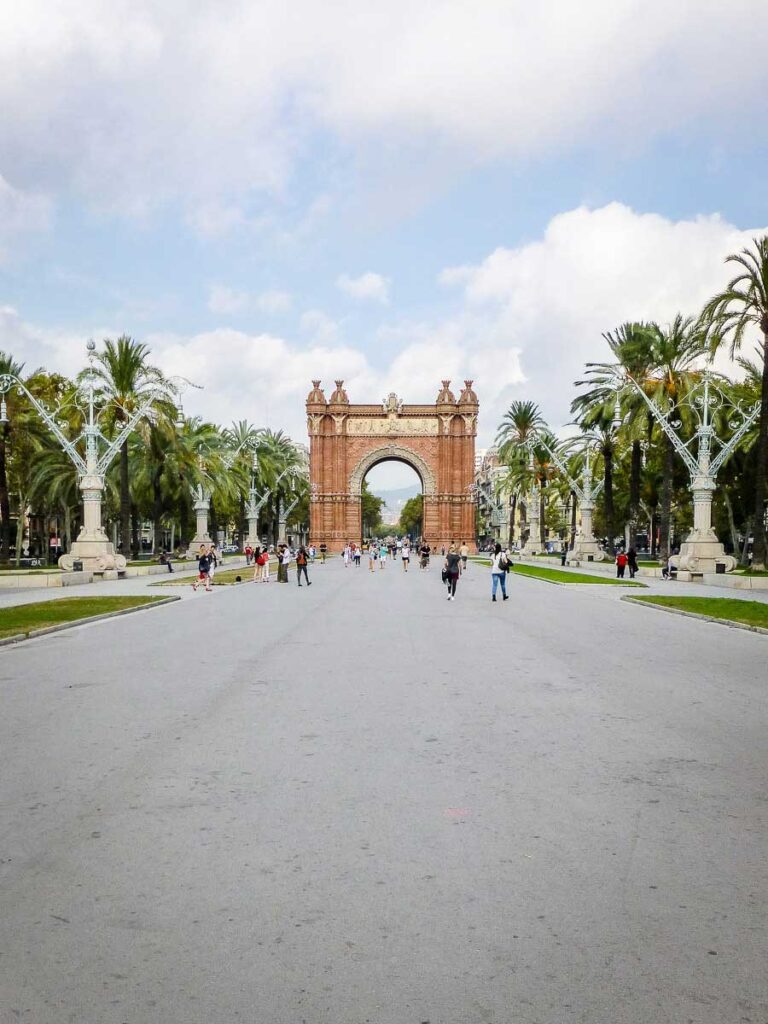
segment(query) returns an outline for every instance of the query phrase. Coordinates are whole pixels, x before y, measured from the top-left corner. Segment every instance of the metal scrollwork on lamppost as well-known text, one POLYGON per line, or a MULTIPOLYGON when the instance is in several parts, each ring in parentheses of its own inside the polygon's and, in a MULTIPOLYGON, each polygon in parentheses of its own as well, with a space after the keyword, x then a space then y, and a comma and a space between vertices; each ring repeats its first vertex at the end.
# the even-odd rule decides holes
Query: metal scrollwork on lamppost
POLYGON ((168 388, 178 396, 188 387, 199 387, 182 377, 173 377, 167 380, 168 387, 157 386, 146 392, 143 403, 125 422, 115 438, 108 438, 102 431, 98 422, 110 403, 101 401, 94 364, 95 344, 91 339, 87 345, 89 365, 76 389, 75 402, 84 412, 85 422, 81 433, 73 439, 67 437, 57 419, 64 405, 52 411, 27 388, 23 381, 11 374, 0 375, 0 423, 9 422, 5 394, 14 389, 28 400, 74 465, 78 475, 83 504, 83 526, 70 552, 59 557, 59 566, 66 571, 72 571, 76 562, 85 570, 99 572, 124 569, 127 561, 123 555, 116 553, 103 528, 102 521, 102 500, 107 470, 123 444, 140 420, 150 415, 154 403, 159 399, 168 397, 168 388), (84 444, 84 457, 79 448, 84 444))

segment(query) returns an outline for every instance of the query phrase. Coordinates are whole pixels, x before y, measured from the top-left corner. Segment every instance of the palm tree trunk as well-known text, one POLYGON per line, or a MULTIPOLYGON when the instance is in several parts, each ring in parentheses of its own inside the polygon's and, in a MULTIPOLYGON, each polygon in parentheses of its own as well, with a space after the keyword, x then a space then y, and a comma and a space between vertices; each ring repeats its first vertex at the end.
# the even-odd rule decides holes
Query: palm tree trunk
POLYGON ((246 510, 246 503, 245 496, 241 494, 239 501, 239 544, 241 551, 245 546, 245 539, 248 534, 248 528, 246 510))
POLYGON ((740 560, 740 565, 745 567, 749 565, 749 553, 748 549, 749 545, 749 538, 751 533, 752 521, 751 517, 747 519, 745 526, 745 531, 740 560))
POLYGON ((210 534, 212 539, 215 544, 218 544, 218 522, 216 506, 213 496, 211 494, 209 514, 210 518, 210 534))
POLYGON ((607 549, 610 554, 614 553, 615 526, 614 522, 615 514, 614 507, 612 451, 607 449, 603 451, 604 461, 604 514, 607 538, 607 549))
POLYGON ((121 444, 120 457, 120 550, 127 558, 130 545, 131 523, 131 510, 129 476, 129 465, 128 438, 121 444))
POLYGON ((134 561, 138 559, 141 547, 139 537, 139 519, 137 507, 131 504, 130 509, 131 539, 131 549, 134 561))
POLYGON ((179 540, 182 547, 186 547, 191 539, 190 524, 190 509, 186 494, 182 491, 179 498, 179 540))
POLYGON ((575 545, 575 541, 577 526, 577 496, 575 491, 571 491, 571 518, 570 529, 569 550, 573 550, 575 545))
POLYGON ((629 514, 630 546, 634 547, 638 530, 638 523, 640 511, 640 494, 642 471, 642 451, 640 441, 635 439, 632 444, 630 475, 629 514))
POLYGON ((510 506, 509 529, 509 533, 508 542, 510 546, 514 543, 515 523, 515 519, 517 504, 517 495, 516 493, 512 495, 510 506))
POLYGON ((7 563, 9 559, 10 539, 10 502, 7 477, 6 443, 8 424, 3 424, 0 436, 0 562, 7 563))
POLYGON ((63 514, 63 533, 60 539, 62 552, 67 554, 71 548, 71 509, 68 504, 64 504, 62 508, 63 514))
POLYGON ((727 515, 731 540, 732 551, 735 557, 738 550, 738 538, 731 500, 727 490, 723 488, 723 494, 727 515))
POLYGON ((761 408, 756 449, 755 496, 752 554, 752 569, 763 571, 766 565, 766 539, 765 522, 766 476, 768 472, 768 331, 765 331, 763 341, 763 367, 761 387, 761 408))
POLYGON ((672 489, 674 466, 674 448, 672 443, 665 433, 663 444, 663 474, 660 501, 660 519, 659 556, 663 563, 668 560, 670 553, 670 536, 672 489))

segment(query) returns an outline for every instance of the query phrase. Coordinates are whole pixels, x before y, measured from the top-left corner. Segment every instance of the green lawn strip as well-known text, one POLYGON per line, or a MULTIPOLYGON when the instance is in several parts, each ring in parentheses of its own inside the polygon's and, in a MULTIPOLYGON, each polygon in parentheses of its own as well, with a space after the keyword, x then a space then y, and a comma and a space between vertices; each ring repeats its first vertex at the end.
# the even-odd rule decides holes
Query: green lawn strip
MULTIPOLYGON (((241 577, 240 583, 253 581, 255 565, 248 566, 244 565, 236 569, 222 570, 217 570, 212 581, 212 586, 223 586, 234 585, 238 583, 237 576, 241 577)), ((182 578, 172 578, 150 585, 163 587, 191 585, 198 573, 182 578)), ((270 563, 270 574, 276 577, 277 561, 273 559, 270 563)), ((291 567, 296 566, 293 561, 291 567)), ((261 572, 260 565, 257 572, 261 572)))
POLYGON ((30 632, 45 629, 66 623, 71 624, 92 618, 138 608, 161 602, 165 603, 168 599, 160 597, 132 596, 88 597, 69 598, 39 602, 0 609, 0 639, 29 636, 30 632))
POLYGON ((722 598, 679 596, 649 596, 626 597, 622 600, 648 605, 698 618, 711 619, 768 631, 768 602, 749 601, 732 598, 722 598))
POLYGON ((551 583, 602 585, 633 587, 644 588, 644 584, 631 581, 627 579, 622 580, 606 576, 601 576, 549 568, 544 566, 535 566, 513 563, 513 570, 515 574, 543 580, 551 583))
POLYGON ((735 570, 733 574, 736 575, 748 577, 764 577, 768 576, 768 570, 753 570, 744 568, 735 570))
MULTIPOLYGON (((581 584, 616 585, 628 587, 645 588, 645 584, 627 580, 621 580, 611 577, 588 574, 551 568, 547 566, 531 565, 513 562, 512 569, 514 573, 554 583, 581 584)), ((477 564, 490 567, 490 560, 475 556, 471 559, 477 564)))

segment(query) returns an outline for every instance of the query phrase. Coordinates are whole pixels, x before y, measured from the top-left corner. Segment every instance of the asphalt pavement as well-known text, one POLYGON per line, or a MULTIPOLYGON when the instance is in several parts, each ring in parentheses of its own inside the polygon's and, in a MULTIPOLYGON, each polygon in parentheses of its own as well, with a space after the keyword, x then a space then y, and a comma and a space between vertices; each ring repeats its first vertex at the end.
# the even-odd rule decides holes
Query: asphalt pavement
MULTIPOLYGON (((0 649, 0 1024, 562 1024, 765 1024, 768 1019, 768 801, 768 637, 622 603, 612 587, 567 588, 512 576, 509 602, 490 603, 490 571, 474 564, 459 584, 456 602, 446 602, 438 570, 344 568, 339 559, 311 570, 312 587, 248 584, 193 594, 176 603, 0 649)), ((156 579, 100 584, 98 593, 136 593, 156 579)))

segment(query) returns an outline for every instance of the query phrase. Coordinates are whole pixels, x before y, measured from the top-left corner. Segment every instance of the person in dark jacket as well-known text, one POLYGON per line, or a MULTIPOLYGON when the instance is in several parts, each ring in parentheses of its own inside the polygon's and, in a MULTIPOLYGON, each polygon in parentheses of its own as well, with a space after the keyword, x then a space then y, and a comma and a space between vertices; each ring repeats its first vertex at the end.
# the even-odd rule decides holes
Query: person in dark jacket
POLYGON ((445 558, 444 568, 445 580, 448 590, 448 600, 451 601, 455 600, 456 589, 461 568, 461 555, 456 550, 455 545, 452 544, 445 558))
POLYGON ((304 547, 300 546, 296 555, 297 575, 297 582, 299 587, 301 587, 301 577, 303 572, 307 586, 312 585, 308 578, 307 567, 308 559, 308 555, 304 547))
POLYGON ((634 548, 631 546, 627 553, 627 563, 631 579, 634 579, 635 575, 638 570, 637 555, 634 548))

